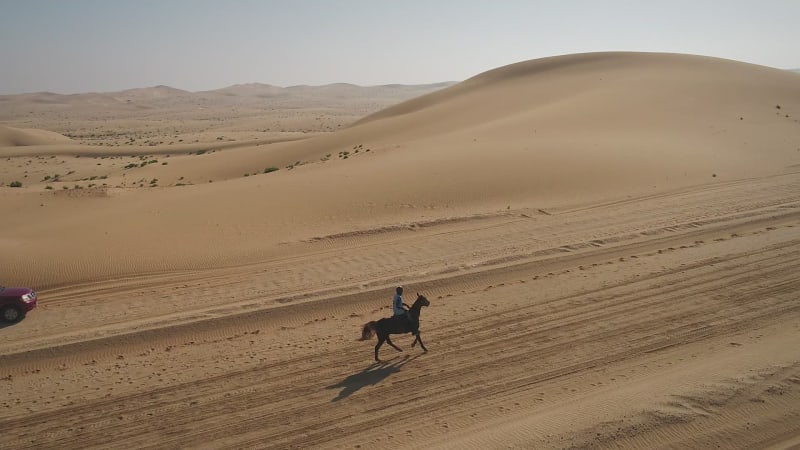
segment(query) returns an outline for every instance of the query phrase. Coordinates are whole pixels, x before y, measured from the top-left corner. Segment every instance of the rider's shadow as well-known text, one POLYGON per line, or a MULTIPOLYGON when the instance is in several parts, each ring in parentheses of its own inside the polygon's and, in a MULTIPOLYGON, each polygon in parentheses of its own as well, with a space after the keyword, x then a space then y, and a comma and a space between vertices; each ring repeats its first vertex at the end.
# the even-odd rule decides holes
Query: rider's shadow
POLYGON ((411 356, 404 356, 396 360, 374 363, 363 370, 347 377, 338 383, 325 387, 329 389, 343 388, 331 402, 335 402, 346 398, 362 388, 367 386, 376 385, 391 375, 400 371, 403 366, 419 355, 411 356))

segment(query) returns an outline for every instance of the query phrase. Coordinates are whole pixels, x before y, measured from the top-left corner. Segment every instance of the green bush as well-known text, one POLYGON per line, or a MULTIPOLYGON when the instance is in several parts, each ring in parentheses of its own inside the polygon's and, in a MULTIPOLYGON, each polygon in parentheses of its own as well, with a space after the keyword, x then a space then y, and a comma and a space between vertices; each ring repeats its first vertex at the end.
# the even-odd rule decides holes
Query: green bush
POLYGON ((15 182, 11 182, 9 186, 13 188, 17 188, 22 187, 22 182, 18 181, 13 181, 15 182))
POLYGON ((263 173, 268 173, 272 172, 277 171, 280 169, 276 167, 268 167, 264 169, 263 173))

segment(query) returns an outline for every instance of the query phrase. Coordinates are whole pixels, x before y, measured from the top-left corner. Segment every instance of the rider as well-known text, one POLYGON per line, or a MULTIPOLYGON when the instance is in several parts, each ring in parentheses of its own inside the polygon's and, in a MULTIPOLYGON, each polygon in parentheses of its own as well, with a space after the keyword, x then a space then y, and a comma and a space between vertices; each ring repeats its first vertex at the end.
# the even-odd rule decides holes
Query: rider
POLYGON ((402 286, 396 287, 396 292, 393 298, 393 317, 405 317, 409 324, 412 331, 411 332, 416 335, 418 332, 418 323, 414 319, 409 313, 410 307, 404 303, 402 298, 403 290, 402 286))

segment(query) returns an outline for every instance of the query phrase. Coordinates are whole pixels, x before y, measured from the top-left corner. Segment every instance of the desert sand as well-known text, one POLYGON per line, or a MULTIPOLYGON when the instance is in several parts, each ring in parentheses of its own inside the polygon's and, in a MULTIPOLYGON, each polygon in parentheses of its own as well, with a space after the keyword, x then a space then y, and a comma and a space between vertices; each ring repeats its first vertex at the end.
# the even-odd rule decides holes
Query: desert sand
POLYGON ((36 287, 41 304, 19 323, 0 327, 0 448, 788 448, 800 446, 800 77, 789 71, 701 56, 625 52, 566 55, 511 64, 454 84, 368 88, 347 85, 283 88, 255 84, 197 94, 166 87, 66 96, 44 93, 0 97, 0 284, 36 287), (421 312, 421 335, 429 352, 411 347, 412 335, 393 337, 403 353, 383 345, 380 364, 373 362, 374 341, 358 341, 363 323, 391 315, 390 304, 395 285, 405 285, 407 304, 423 293, 432 304, 421 312))

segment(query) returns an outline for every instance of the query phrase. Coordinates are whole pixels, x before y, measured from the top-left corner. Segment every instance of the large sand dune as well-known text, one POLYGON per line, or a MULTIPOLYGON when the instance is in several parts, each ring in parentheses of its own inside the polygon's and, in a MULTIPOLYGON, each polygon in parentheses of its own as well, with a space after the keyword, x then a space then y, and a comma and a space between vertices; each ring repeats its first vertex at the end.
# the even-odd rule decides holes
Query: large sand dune
MULTIPOLYGON (((75 144, 0 148, 0 200, 5 215, 0 225, 1 282, 39 287, 42 305, 21 323, 0 329, 0 380, 13 392, 0 407, 0 446, 343 448, 365 447, 450 448, 630 446, 635 447, 786 447, 800 443, 797 278, 800 177, 800 77, 790 72, 720 59, 674 54, 598 53, 538 59, 504 67, 379 111, 335 131, 317 127, 311 138, 284 132, 243 139, 165 143, 175 131, 168 123, 152 145, 100 146, 75 144), (364 322, 386 316, 393 284, 426 294, 433 304, 423 312, 423 338, 431 352, 380 350, 388 362, 371 365, 372 345, 355 341, 364 322)), ((216 93, 221 98, 273 98, 314 89, 241 84, 216 93)), ((124 94, 151 100, 195 95, 161 88, 124 94)), ((327 95, 363 95, 362 106, 372 95, 349 85, 333 85, 327 95)), ((227 129, 245 133, 243 122, 229 117, 227 129)), ((314 112, 296 120, 319 122, 314 112)))

